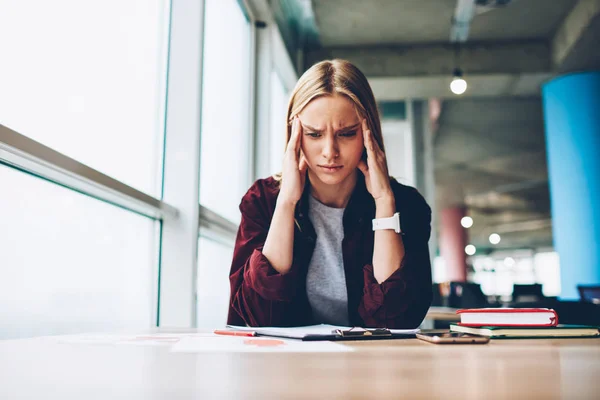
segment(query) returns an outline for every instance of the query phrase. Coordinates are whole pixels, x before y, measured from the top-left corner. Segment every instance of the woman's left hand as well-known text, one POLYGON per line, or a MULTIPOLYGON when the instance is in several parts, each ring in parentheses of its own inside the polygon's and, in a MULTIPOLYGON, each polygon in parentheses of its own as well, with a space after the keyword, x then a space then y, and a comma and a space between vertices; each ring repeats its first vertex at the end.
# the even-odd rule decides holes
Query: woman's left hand
POLYGON ((367 125, 366 119, 363 119, 362 126, 364 145, 367 151, 367 161, 361 160, 358 167, 365 176, 365 183, 368 191, 372 195, 376 202, 388 199, 393 200, 394 196, 390 184, 385 153, 380 148, 378 144, 374 139, 367 125))

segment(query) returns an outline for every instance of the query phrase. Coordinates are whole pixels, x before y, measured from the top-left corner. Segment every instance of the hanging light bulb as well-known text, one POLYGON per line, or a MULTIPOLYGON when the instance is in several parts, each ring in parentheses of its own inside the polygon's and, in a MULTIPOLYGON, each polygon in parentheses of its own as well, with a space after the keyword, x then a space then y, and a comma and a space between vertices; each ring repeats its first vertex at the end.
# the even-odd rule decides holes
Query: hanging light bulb
POLYGON ((453 77, 453 79, 450 84, 450 88, 453 93, 458 95, 462 94, 466 91, 467 87, 467 83, 462 77, 462 72, 459 67, 454 70, 453 77))

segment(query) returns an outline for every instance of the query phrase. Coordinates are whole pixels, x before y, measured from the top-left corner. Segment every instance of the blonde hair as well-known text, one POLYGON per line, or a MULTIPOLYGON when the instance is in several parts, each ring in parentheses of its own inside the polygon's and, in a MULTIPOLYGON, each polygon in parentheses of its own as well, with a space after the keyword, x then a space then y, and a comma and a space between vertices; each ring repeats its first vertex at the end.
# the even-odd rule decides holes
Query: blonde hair
MULTIPOLYGON (((367 125, 379 147, 385 152, 380 119, 374 95, 370 86, 365 76, 358 68, 348 61, 339 59, 322 61, 312 66, 299 79, 291 95, 288 105, 286 121, 286 148, 291 136, 293 118, 301 112, 309 102, 318 97, 323 96, 343 95, 352 101, 359 115, 366 119, 367 125)), ((276 180, 281 181, 281 172, 273 176, 276 180)))

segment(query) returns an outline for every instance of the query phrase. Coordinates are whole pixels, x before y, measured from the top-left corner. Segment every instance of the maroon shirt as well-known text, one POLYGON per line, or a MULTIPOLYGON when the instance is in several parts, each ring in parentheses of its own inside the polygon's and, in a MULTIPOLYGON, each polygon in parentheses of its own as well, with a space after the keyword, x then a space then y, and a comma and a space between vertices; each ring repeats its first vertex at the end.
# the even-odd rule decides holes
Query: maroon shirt
MULTIPOLYGON (((395 196, 396 208, 400 215, 405 255, 401 267, 380 284, 375 279, 372 265, 374 238, 371 221, 375 216, 375 202, 366 189, 363 176, 358 173, 359 179, 343 215, 344 235, 342 248, 348 299, 348 315, 351 326, 399 328, 415 328, 420 325, 430 305, 432 296, 431 266, 427 242, 430 235, 431 209, 416 189, 403 185, 391 178, 390 183, 395 196)), ((242 199, 240 206, 242 217, 236 240, 230 276, 231 295, 228 319, 228 324, 256 326, 300 326, 313 324, 311 310, 306 291, 306 280, 309 263, 315 247, 316 235, 308 216, 308 200, 309 190, 305 189, 302 197, 296 207, 292 267, 284 276, 275 270, 262 252, 275 208, 279 190, 279 183, 271 177, 256 181, 242 199)))

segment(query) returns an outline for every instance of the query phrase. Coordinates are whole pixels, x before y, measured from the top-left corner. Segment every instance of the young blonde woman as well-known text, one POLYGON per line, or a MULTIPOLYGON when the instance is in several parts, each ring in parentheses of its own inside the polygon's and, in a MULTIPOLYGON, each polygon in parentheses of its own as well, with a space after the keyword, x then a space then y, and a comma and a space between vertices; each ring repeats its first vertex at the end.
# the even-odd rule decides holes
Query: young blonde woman
POLYGON ((352 64, 342 59, 317 63, 302 75, 292 93, 287 112, 287 145, 281 174, 256 181, 242 199, 240 206, 242 218, 237 237, 230 275, 231 295, 228 324, 255 326, 297 326, 323 323, 347 326, 400 328, 414 328, 420 324, 430 304, 432 293, 430 262, 427 243, 430 235, 431 210, 423 198, 415 189, 401 184, 389 177, 379 117, 372 91, 364 75, 352 64))

